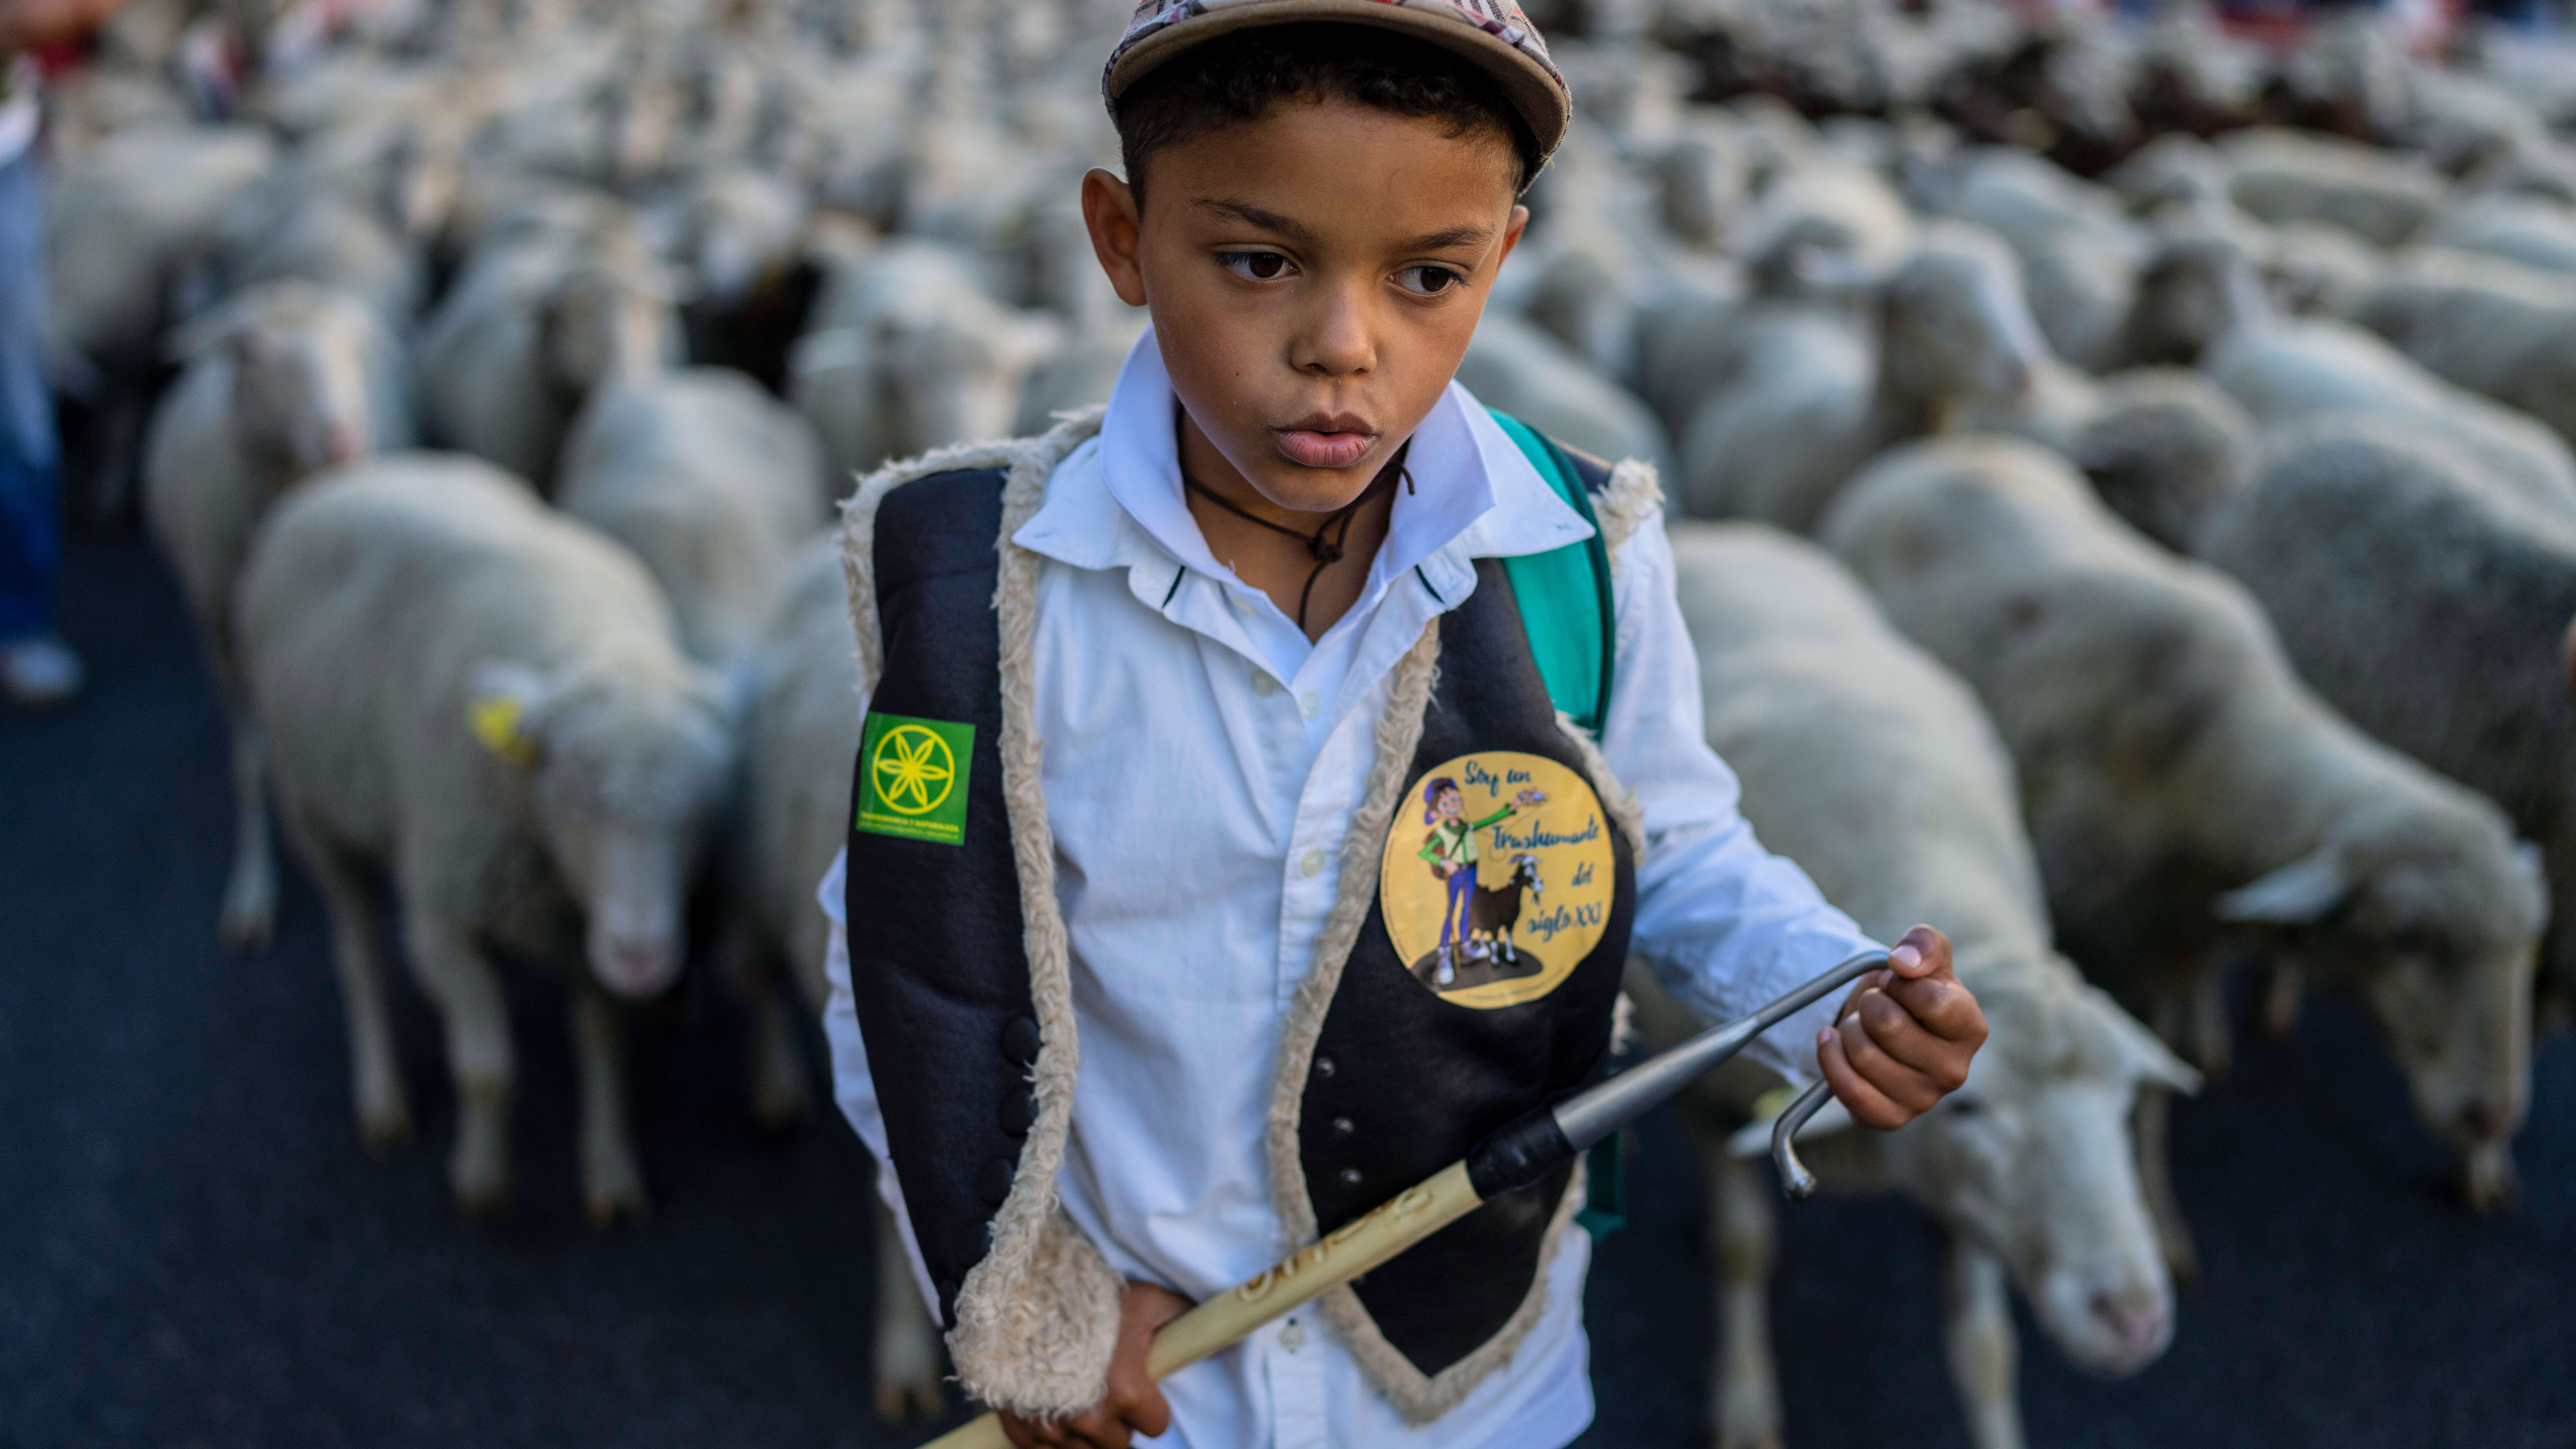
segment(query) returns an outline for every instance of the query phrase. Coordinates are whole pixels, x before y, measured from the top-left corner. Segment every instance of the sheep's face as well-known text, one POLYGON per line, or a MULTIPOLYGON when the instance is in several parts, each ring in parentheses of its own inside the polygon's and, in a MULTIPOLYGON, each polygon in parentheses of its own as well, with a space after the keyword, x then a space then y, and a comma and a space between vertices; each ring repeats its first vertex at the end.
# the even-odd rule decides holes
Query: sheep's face
POLYGON ((297 309, 244 326, 227 341, 234 364, 232 414, 246 449, 297 478, 352 461, 370 451, 376 438, 367 370, 375 342, 371 321, 352 304, 297 309))
POLYGON ((965 323, 947 318, 915 319, 890 328, 881 341, 881 376, 894 391, 912 436, 905 440, 909 447, 924 450, 956 443, 1007 436, 1016 418, 1021 387, 1028 371, 1052 349, 1059 336, 1043 319, 997 316, 965 323))
POLYGON ((588 967, 601 986, 622 997, 647 998, 665 991, 677 977, 685 957, 685 919, 690 880, 722 803, 730 765, 730 732, 712 696, 694 687, 664 691, 575 686, 547 705, 533 727, 544 753, 534 792, 548 850, 565 885, 584 910, 588 967))
POLYGON ((2131 312, 2129 346, 2135 362, 2190 364, 2219 339, 2265 315, 2270 310, 2261 277, 2241 246, 2226 237, 2202 236, 2175 242, 2156 257, 2139 281, 2139 296, 2131 312))
POLYGON ((2130 1114, 2141 1086, 2194 1089, 2197 1075, 2098 993, 2081 987, 2032 1001, 1986 992, 1993 1033, 1963 1089, 1886 1141, 1891 1173, 1954 1233, 2002 1261, 2043 1327, 2071 1361, 2089 1372, 2117 1376, 2136 1372, 2164 1352, 2173 1330, 2173 1289, 2136 1173, 2130 1114))
POLYGON ((2282 951, 2326 981, 2348 986, 2364 1000, 2403 1072, 2422 1121, 2463 1150, 2471 1203, 2482 1208, 2500 1205, 2515 1189, 2509 1146, 2528 1105, 2531 997, 2539 934, 2546 921, 2546 895, 2535 852, 2510 840, 2500 816, 2490 808, 2447 815, 2410 812, 2272 873, 2222 900, 2222 915, 2284 928, 2282 951))
POLYGON ((580 264, 566 273, 543 314, 545 356, 555 384, 573 397, 584 396, 606 378, 618 375, 642 375, 658 371, 672 354, 674 332, 669 298, 657 279, 638 275, 627 267, 604 261, 580 264))
POLYGON ((1930 235, 1887 283, 1882 305, 1883 375, 1896 396, 1927 405, 1948 400, 1975 400, 2010 405, 2027 395, 2049 354, 2024 297, 2016 262, 1997 239, 1947 226, 1930 235))

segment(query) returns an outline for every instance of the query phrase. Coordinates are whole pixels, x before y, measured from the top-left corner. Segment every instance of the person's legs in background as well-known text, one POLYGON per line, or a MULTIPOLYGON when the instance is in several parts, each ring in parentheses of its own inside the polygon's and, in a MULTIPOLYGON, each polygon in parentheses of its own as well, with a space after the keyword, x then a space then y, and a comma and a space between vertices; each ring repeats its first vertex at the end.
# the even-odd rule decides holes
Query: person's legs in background
POLYGON ((80 661, 55 631, 56 588, 60 561, 59 454, 43 360, 45 260, 42 181, 33 148, 0 165, 0 690, 15 704, 38 706, 63 702, 78 692, 83 681, 80 661))

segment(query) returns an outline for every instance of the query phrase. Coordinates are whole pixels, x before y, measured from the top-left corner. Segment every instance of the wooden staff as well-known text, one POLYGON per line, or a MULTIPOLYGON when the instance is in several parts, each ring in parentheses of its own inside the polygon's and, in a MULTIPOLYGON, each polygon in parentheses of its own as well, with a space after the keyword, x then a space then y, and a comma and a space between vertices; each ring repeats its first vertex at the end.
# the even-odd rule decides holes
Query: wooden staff
MULTIPOLYGON (((1257 1329, 1397 1256, 1495 1196, 1537 1184, 1628 1122, 1672 1097, 1779 1022, 1888 961, 1886 951, 1858 953, 1739 1021, 1714 1027, 1562 1103, 1533 1110, 1485 1138, 1469 1155, 1236 1287, 1204 1301, 1157 1329, 1148 1351, 1148 1371, 1157 1381, 1238 1341, 1257 1329)), ((1772 1150, 1790 1197, 1804 1199, 1815 1181, 1796 1156, 1791 1139, 1830 1095, 1821 1081, 1799 1097, 1775 1124, 1772 1150)), ((989 1413, 927 1444, 922 1449, 1010 1449, 998 1417, 989 1413)))

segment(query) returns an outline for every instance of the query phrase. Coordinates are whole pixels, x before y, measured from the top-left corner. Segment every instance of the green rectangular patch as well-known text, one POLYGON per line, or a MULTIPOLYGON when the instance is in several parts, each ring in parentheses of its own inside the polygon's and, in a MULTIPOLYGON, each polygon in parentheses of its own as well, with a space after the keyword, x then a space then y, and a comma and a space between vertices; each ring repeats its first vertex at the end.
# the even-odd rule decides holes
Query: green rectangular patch
POLYGON ((866 718, 860 755, 861 780, 855 830, 949 845, 962 845, 975 729, 973 725, 871 712, 866 718))

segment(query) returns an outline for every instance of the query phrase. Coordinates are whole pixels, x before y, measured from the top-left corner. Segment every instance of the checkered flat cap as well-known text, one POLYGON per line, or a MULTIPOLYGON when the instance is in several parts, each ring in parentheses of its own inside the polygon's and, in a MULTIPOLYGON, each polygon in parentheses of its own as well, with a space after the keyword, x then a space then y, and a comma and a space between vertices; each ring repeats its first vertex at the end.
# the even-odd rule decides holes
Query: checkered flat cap
POLYGON ((1554 151, 1571 120, 1567 86, 1542 37, 1514 0, 1143 0, 1103 71, 1103 97, 1114 116, 1118 97, 1139 78, 1193 47, 1239 29, 1297 23, 1337 22, 1372 26, 1413 35, 1471 60, 1491 74, 1537 140, 1542 157, 1554 151))

